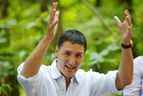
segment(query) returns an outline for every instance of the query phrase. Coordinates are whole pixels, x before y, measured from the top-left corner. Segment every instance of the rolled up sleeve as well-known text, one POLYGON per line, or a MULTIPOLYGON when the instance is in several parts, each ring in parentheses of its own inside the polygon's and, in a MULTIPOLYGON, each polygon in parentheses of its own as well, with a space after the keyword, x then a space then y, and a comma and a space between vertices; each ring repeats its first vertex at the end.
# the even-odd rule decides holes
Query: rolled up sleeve
POLYGON ((23 63, 19 65, 17 69, 18 74, 17 78, 19 82, 24 88, 26 92, 27 95, 25 96, 36 96, 33 94, 37 92, 34 92, 36 87, 39 85, 41 80, 42 80, 42 74, 43 76, 42 71, 41 67, 39 71, 36 75, 35 75, 31 77, 26 78, 26 77, 21 74, 22 72, 24 63, 23 63))

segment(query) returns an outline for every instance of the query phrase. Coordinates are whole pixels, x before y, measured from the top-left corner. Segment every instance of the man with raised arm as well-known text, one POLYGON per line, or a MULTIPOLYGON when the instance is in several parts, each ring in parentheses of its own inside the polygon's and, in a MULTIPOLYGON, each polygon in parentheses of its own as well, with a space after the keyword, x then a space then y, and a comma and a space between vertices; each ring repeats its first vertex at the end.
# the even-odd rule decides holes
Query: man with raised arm
POLYGON ((30 55, 18 68, 18 79, 19 81, 23 86, 26 92, 27 96, 103 96, 107 93, 117 92, 122 89, 127 85, 130 84, 132 80, 133 62, 131 38, 132 35, 131 30, 132 32, 132 27, 131 18, 128 12, 129 11, 125 11, 125 18, 122 23, 118 18, 119 17, 114 17, 117 19, 118 23, 118 28, 120 29, 122 40, 122 44, 121 63, 118 71, 111 71, 106 74, 102 74, 97 72, 90 71, 86 72, 84 70, 80 69, 80 65, 84 58, 85 53, 87 48, 86 38, 85 37, 82 33, 75 29, 68 30, 63 33, 60 37, 58 41, 57 48, 55 53, 56 57, 51 65, 47 66, 46 65, 42 65, 42 59, 47 51, 47 50, 50 45, 50 44, 54 37, 54 31, 56 28, 57 23, 58 25, 58 17, 57 4, 54 0, 52 3, 52 10, 50 16, 48 27, 48 32, 42 39, 34 50, 30 55))

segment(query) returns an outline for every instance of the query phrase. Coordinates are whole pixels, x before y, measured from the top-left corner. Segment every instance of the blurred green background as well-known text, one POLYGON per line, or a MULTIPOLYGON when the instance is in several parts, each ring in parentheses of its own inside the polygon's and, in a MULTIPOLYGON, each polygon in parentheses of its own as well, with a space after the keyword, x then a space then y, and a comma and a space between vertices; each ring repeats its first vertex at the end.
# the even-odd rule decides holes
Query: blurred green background
MULTIPOLYGON (((133 52, 135 57, 143 54, 143 47, 142 43, 143 39, 143 9, 142 11, 143 5, 143 0, 58 0, 58 5, 60 12, 60 20, 57 33, 56 38, 63 32, 63 30, 75 28, 79 30, 84 33, 87 38, 88 42, 88 49, 86 53, 85 59, 82 65, 82 69, 88 70, 91 68, 96 71, 100 72, 105 73, 110 70, 118 69, 118 65, 120 64, 120 54, 121 50, 120 45, 120 34, 117 29, 117 27, 113 18, 116 15, 123 19, 123 10, 127 8, 131 12, 134 26, 133 31, 133 39, 134 45, 133 52)), ((51 0, 0 0, 0 96, 25 96, 23 89, 18 83, 16 79, 17 74, 16 70, 18 65, 24 61, 26 57, 30 54, 39 41, 44 35, 47 31, 48 16, 49 16, 51 5, 51 0)), ((43 61, 44 64, 49 64, 54 56, 54 52, 56 41, 55 39, 43 61)), ((114 96, 122 96, 121 94, 114 96)))

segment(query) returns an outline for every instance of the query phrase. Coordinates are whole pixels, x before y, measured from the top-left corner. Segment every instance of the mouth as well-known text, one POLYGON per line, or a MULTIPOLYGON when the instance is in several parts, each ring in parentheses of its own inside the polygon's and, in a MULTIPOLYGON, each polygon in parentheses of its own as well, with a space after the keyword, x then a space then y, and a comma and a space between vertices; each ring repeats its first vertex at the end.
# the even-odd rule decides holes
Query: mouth
POLYGON ((67 64, 63 65, 68 69, 70 70, 74 70, 77 69, 77 66, 68 66, 67 64))
POLYGON ((62 61, 63 60, 58 59, 58 61, 62 66, 63 64, 65 68, 70 72, 74 71, 74 70, 78 69, 79 66, 75 66, 71 65, 66 62, 62 61))

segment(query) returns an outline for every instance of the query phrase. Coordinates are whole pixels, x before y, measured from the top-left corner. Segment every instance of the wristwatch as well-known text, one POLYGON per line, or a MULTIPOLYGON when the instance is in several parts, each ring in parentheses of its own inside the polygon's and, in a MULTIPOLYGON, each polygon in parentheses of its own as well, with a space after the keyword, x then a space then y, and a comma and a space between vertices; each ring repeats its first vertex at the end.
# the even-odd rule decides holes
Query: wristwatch
POLYGON ((132 48, 133 45, 131 40, 130 43, 127 44, 121 43, 121 47, 125 49, 132 48))

